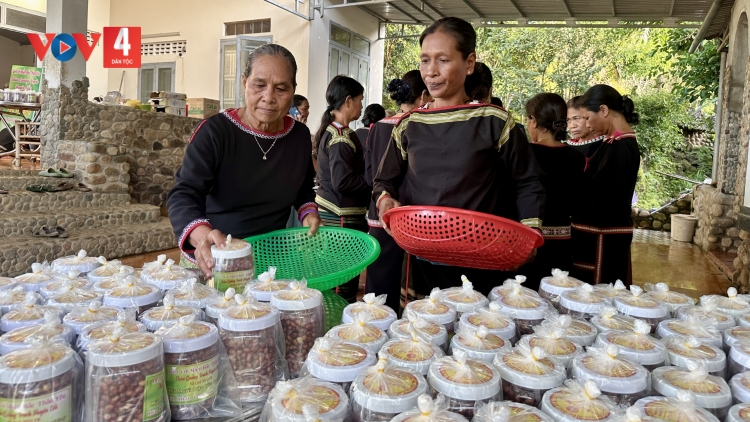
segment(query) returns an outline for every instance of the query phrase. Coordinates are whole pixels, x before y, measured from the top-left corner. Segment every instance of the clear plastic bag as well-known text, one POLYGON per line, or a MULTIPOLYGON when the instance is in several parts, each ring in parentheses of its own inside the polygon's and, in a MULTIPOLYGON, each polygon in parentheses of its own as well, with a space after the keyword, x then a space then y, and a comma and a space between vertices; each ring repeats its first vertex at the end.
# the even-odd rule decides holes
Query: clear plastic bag
MULTIPOLYGON (((448 346, 447 342, 448 334, 445 326, 436 323, 420 317, 410 310, 405 310, 403 315, 404 319, 398 320, 393 322, 388 332, 391 339, 412 339, 411 328, 425 338, 445 351, 447 351, 448 346)), ((512 329, 516 330, 514 324, 512 329)))
POLYGON ((518 339, 515 323, 512 318, 503 313, 500 304, 496 302, 490 302, 488 308, 481 308, 471 313, 465 313, 460 317, 459 330, 463 327, 476 328, 482 326, 486 327, 489 332, 496 335, 513 344, 518 339))
POLYGON ((644 366, 647 370, 652 371, 657 368, 665 365, 667 361, 667 350, 663 343, 650 336, 650 325, 639 319, 635 319, 635 329, 631 331, 610 331, 599 335, 597 339, 597 346, 605 348, 608 345, 613 344, 618 346, 620 355, 644 366))
POLYGON ((541 405, 541 409, 555 420, 561 422, 592 421, 609 421, 616 414, 617 406, 610 398, 603 394, 593 381, 567 380, 563 386, 546 392, 541 405))
POLYGON ((233 288, 236 290, 244 290, 245 286, 251 281, 255 273, 255 263, 251 244, 241 239, 235 239, 228 234, 223 248, 216 245, 211 245, 211 252, 214 263, 213 273, 212 286, 223 292, 228 288, 233 288))
POLYGON ((659 338, 666 338, 672 336, 687 336, 691 335, 705 342, 710 343, 718 347, 723 347, 723 341, 722 335, 716 328, 716 323, 715 319, 702 317, 698 315, 688 315, 683 319, 670 319, 660 322, 655 335, 659 338))
POLYGON ((377 296, 373 293, 369 293, 364 295, 362 302, 358 302, 345 306, 342 316, 342 323, 351 323, 359 312, 366 311, 372 316, 371 324, 383 330, 388 330, 389 328, 397 318, 396 312, 385 304, 387 295, 383 295, 377 296))
POLYGON ((721 420, 725 419, 732 404, 732 395, 729 385, 721 378, 709 375, 704 366, 696 360, 689 360, 687 369, 676 367, 664 367, 655 369, 652 374, 652 389, 665 397, 675 397, 678 390, 688 390, 693 392, 696 404, 714 415, 721 420))
POLYGON ((30 348, 35 341, 51 342, 59 340, 69 346, 71 345, 74 339, 74 334, 71 328, 60 323, 59 315, 55 312, 46 312, 43 323, 17 328, 10 331, 0 336, 0 355, 4 355, 16 351, 30 348))
POLYGON ((387 334, 381 329, 371 324, 372 318, 371 314, 367 311, 357 312, 353 322, 342 324, 331 329, 325 336, 328 337, 355 344, 365 347, 375 355, 388 340, 387 334))
POLYGON ((736 319, 739 326, 748 327, 750 327, 750 313, 748 313, 741 316, 736 319))
POLYGON ((740 404, 737 404, 731 408, 725 422, 745 422, 750 420, 750 403, 744 403, 740 404))
POLYGON ((449 410, 460 414, 468 418, 473 418, 477 404, 490 402, 502 399, 501 382, 500 374, 494 366, 478 360, 467 359, 466 353, 461 350, 455 350, 453 356, 441 358, 431 364, 428 373, 428 380, 433 392, 442 394, 446 397, 449 410))
MULTIPOLYGON (((547 317, 556 313, 555 309, 547 301, 543 299, 535 292, 529 289, 523 287, 517 282, 510 280, 506 280, 504 287, 509 284, 510 290, 504 291, 497 301, 501 308, 500 312, 512 317, 516 326, 517 335, 519 338, 525 335, 534 333, 533 327, 540 324, 547 317)), ((525 280, 525 276, 520 278, 525 280)))
POLYGON ((455 331, 455 324, 457 316, 455 308, 442 300, 443 292, 438 288, 434 288, 427 298, 410 302, 407 304, 405 309, 413 312, 419 317, 435 322, 444 326, 450 337, 455 331))
POLYGON ((644 320, 651 326, 651 333, 655 332, 659 323, 669 318, 670 312, 666 304, 650 297, 643 295, 643 289, 635 285, 631 285, 630 288, 631 295, 617 297, 613 299, 613 303, 619 312, 625 315, 644 320))
POLYGON ((113 306, 125 309, 132 308, 136 310, 136 315, 139 315, 148 310, 156 306, 162 298, 162 292, 160 288, 154 285, 142 283, 136 283, 131 279, 104 294, 103 300, 103 304, 107 306, 113 306))
POLYGON ((696 406, 694 396, 692 392, 685 390, 678 390, 675 397, 648 397, 638 400, 635 405, 647 416, 659 419, 664 422, 720 422, 715 416, 700 407, 696 406))
POLYGON ((236 304, 221 312, 218 323, 219 333, 235 375, 241 401, 253 403, 265 401, 276 382, 284 378, 286 373, 285 350, 279 310, 269 305, 257 301, 252 297, 235 295, 236 304))
POLYGON ((154 332, 163 327, 168 327, 174 325, 182 317, 189 315, 193 315, 198 321, 203 313, 199 308, 187 306, 176 306, 173 294, 167 293, 163 301, 163 306, 151 308, 138 316, 138 318, 146 327, 148 331, 154 332))
POLYGON ((376 355, 364 347, 330 338, 323 337, 317 339, 309 353, 302 370, 300 376, 312 375, 319 379, 341 385, 345 391, 349 391, 352 381, 367 368, 376 363, 376 355))
POLYGON ((380 350, 380 354, 388 359, 391 364, 410 369, 425 376, 427 375, 430 365, 434 361, 445 356, 444 350, 440 347, 430 341, 429 337, 418 331, 411 325, 409 329, 410 338, 395 338, 386 343, 380 350))
POLYGON ((58 316, 58 320, 62 316, 62 312, 57 308, 38 304, 38 295, 31 291, 27 291, 24 303, 13 308, 8 312, 2 315, 0 319, 0 332, 5 333, 17 328, 37 324, 44 323, 45 313, 50 312, 58 316))
POLYGON ((650 387, 650 373, 642 365, 619 356, 619 346, 610 344, 603 348, 593 347, 588 347, 587 352, 576 357, 573 361, 570 372, 571 377, 583 380, 590 380, 596 383, 602 393, 610 397, 617 405, 632 405, 639 399, 648 395, 650 387))
POLYGON ((732 377, 739 373, 750 371, 750 341, 745 341, 741 340, 734 343, 731 347, 727 355, 728 365, 728 377, 732 377))
POLYGON ((737 326, 728 329, 724 331, 723 338, 723 348, 727 353, 731 348, 731 347, 735 342, 740 341, 750 342, 750 327, 737 326))
POLYGON ((124 265, 118 260, 109 261, 103 256, 101 256, 96 260, 102 265, 87 274, 88 280, 92 283, 96 283, 119 274, 132 275, 135 271, 133 267, 124 265))
POLYGON ((80 277, 80 273, 74 269, 66 274, 56 274, 54 280, 50 281, 39 287, 38 291, 42 298, 46 300, 57 292, 60 288, 64 287, 66 283, 70 283, 76 288, 86 288, 92 284, 85 278, 80 277))
POLYGON ((679 308, 677 311, 677 318, 684 319, 689 315, 696 315, 700 317, 714 319, 716 322, 716 329, 722 332, 728 328, 736 326, 737 322, 733 316, 723 311, 719 310, 717 304, 713 301, 708 301, 708 302, 699 306, 685 307, 679 308))
POLYGON ((511 350, 511 343, 494 334, 490 333, 484 325, 477 328, 466 326, 461 326, 451 342, 451 352, 461 350, 465 352, 468 358, 483 361, 488 363, 492 363, 496 353, 511 350))
POLYGON ((55 271, 45 262, 43 263, 35 263, 31 265, 31 272, 15 277, 14 279, 18 285, 23 286, 25 290, 32 291, 38 291, 41 286, 54 279, 55 271))
POLYGON ((652 417, 643 415, 641 410, 639 408, 634 406, 631 406, 623 410, 621 409, 616 416, 611 419, 610 418, 610 422, 658 422, 661 420, 652 417))
POLYGON ((527 280, 526 276, 518 275, 513 278, 505 280, 502 285, 493 288, 488 296, 489 302, 496 301, 509 294, 516 294, 515 291, 520 290, 526 295, 534 297, 534 296, 539 297, 538 293, 531 289, 521 286, 527 280))
POLYGON ((670 365, 686 368, 689 360, 697 360, 701 362, 709 373, 709 374, 725 378, 727 362, 725 353, 720 348, 704 342, 693 336, 674 336, 661 340, 667 349, 668 359, 670 365))
POLYGON ((170 414, 165 383, 163 343, 160 337, 150 333, 126 333, 124 329, 118 327, 111 336, 90 343, 86 361, 86 391, 84 420, 88 422, 112 421, 121 418, 128 421, 150 420, 160 422, 170 421, 170 414))
MULTIPOLYGON (((20 305, 27 303, 27 291, 21 286, 17 286, 12 289, 0 291, 0 313, 5 314, 9 312, 14 308, 20 305)), ((38 293, 32 292, 38 303, 40 303, 40 297, 38 293)))
POLYGON ((325 332, 325 310, 322 293, 318 290, 307 288, 306 280, 292 282, 289 289, 274 293, 271 300, 271 305, 277 308, 281 314, 281 324, 283 329, 285 348, 285 357, 291 378, 295 378, 299 375, 306 358, 316 339, 323 336, 325 332))
POLYGON ((535 333, 528 336, 529 346, 533 348, 538 347, 545 351, 546 355, 556 359, 566 367, 569 367, 571 362, 578 354, 582 353, 583 349, 580 345, 567 338, 567 333, 566 329, 550 321, 546 321, 534 328, 535 333))
POLYGON ((583 283, 579 280, 569 276, 569 272, 558 269, 553 269, 551 276, 542 278, 539 287, 539 296, 548 300, 558 309, 559 303, 559 298, 562 293, 569 290, 573 290, 579 287, 583 283))
POLYGON ((272 266, 267 269, 268 270, 260 274, 255 282, 251 282, 244 287, 243 295, 246 296, 253 295, 258 301, 265 302, 270 302, 273 293, 283 290, 288 289, 291 280, 275 280, 277 268, 272 266))
POLYGON ((547 322, 566 330, 566 338, 569 340, 582 346, 588 346, 593 344, 596 340, 598 332, 597 328, 592 324, 582 319, 574 319, 567 315, 554 315, 547 318, 543 323, 547 322))
POLYGON ((50 306, 54 306, 59 308, 66 314, 76 307, 88 306, 91 302, 102 302, 102 295, 93 291, 81 288, 77 288, 73 282, 65 282, 61 288, 54 294, 48 298, 46 304, 50 306))
POLYGON ((729 287, 727 291, 727 296, 715 295, 705 295, 701 297, 699 302, 702 306, 707 303, 715 303, 718 309, 730 315, 735 318, 747 313, 750 312, 750 303, 748 297, 738 294, 736 287, 729 287))
POLYGON ((559 310, 561 314, 568 314, 572 317, 581 318, 589 321, 593 317, 597 315, 604 306, 612 305, 610 298, 595 292, 592 286, 588 284, 584 284, 574 290, 564 292, 560 297, 560 303, 559 310))
POLYGON ((160 255, 156 262, 145 264, 141 272, 140 277, 144 282, 155 285, 164 291, 168 291, 177 287, 188 279, 195 278, 194 274, 181 266, 175 265, 174 261, 170 259, 165 262, 161 259, 166 259, 166 255, 160 255))
POLYGON ((23 351, 16 351, 0 357, 0 399, 3 405, 0 411, 0 419, 7 421, 76 421, 81 420, 83 401, 83 366, 79 357, 68 345, 60 342, 40 342, 23 351))
POLYGON ((596 293, 612 299, 616 297, 625 296, 629 296, 631 295, 627 288, 622 281, 618 279, 615 283, 603 284, 598 284, 593 286, 596 293))
POLYGON ((521 339, 511 351, 506 353, 498 353, 493 363, 498 370, 502 378, 502 385, 503 395, 506 400, 522 403, 534 407, 540 407, 545 391, 561 386, 566 378, 565 366, 554 358, 549 358, 540 347, 531 348, 527 337, 521 339))
POLYGON ((230 287, 225 291, 223 295, 218 295, 208 299, 206 303, 205 314, 205 318, 206 322, 217 325, 219 316, 222 311, 230 307, 235 303, 234 298, 236 293, 235 289, 230 287))
POLYGON ((508 401, 503 401, 499 402, 493 402, 477 405, 477 411, 471 422, 528 422, 532 421, 537 422, 555 422, 552 418, 535 407, 529 406, 525 404, 508 401))
POLYGON ((52 263, 52 269, 59 273, 67 273, 74 270, 84 274, 84 275, 92 271, 101 265, 97 259, 97 258, 87 256, 86 250, 81 249, 75 256, 67 256, 56 259, 52 263))
POLYGON ((353 381, 351 389, 351 422, 388 422, 399 414, 415 407, 418 403, 418 397, 427 392, 428 388, 427 382, 422 375, 414 371, 401 367, 389 365, 386 359, 381 359, 375 366, 368 368, 353 381))
POLYGON ((304 377, 293 380, 278 382, 267 400, 260 416, 259 422, 311 422, 307 417, 314 411, 317 420, 328 422, 342 422, 349 417, 349 400, 346 393, 339 385, 319 380, 313 377, 304 377))
POLYGON ((644 290, 647 292, 645 296, 653 298, 666 304, 672 318, 676 317, 677 310, 682 307, 693 306, 695 303, 691 297, 681 293, 670 291, 669 286, 665 283, 661 282, 654 285, 649 283, 644 284, 644 290))
POLYGON ((18 285, 17 281, 13 278, 5 277, 0 277, 0 290, 9 290, 18 285))
POLYGON ((463 313, 470 313, 475 311, 488 305, 488 299, 481 293, 473 289, 473 285, 465 275, 461 276, 462 285, 459 287, 454 287, 443 290, 442 300, 455 308, 457 312, 457 319, 459 319, 463 313))
POLYGON ((176 288, 168 292, 174 294, 175 304, 179 306, 189 306, 204 309, 209 301, 220 294, 218 291, 212 287, 198 283, 197 279, 193 278, 182 283, 176 288))
POLYGON ((195 321, 193 314, 181 318, 176 325, 159 329, 155 334, 161 337, 164 345, 165 381, 171 416, 177 420, 190 420, 211 417, 236 417, 242 414, 234 375, 219 337, 217 328, 211 324, 195 321))
POLYGON ((63 317, 63 324, 70 326, 77 335, 87 326, 94 323, 112 321, 116 320, 119 310, 118 308, 101 306, 99 302, 91 302, 88 306, 82 307, 76 307, 70 310, 72 311, 63 317))
POLYGON ((115 289, 131 283, 135 284, 144 282, 139 278, 131 274, 121 273, 123 274, 115 274, 114 276, 108 277, 92 285, 91 288, 94 291, 103 295, 115 289))
POLYGON ((124 329, 126 333, 142 332, 146 332, 145 325, 135 320, 135 311, 132 309, 119 310, 115 321, 107 321, 90 324, 84 327, 80 333, 76 342, 76 349, 80 352, 87 350, 89 342, 95 341, 107 338, 113 334, 116 329, 120 328, 124 329))
POLYGON ((730 378, 729 385, 731 389, 733 397, 733 404, 742 403, 750 403, 750 372, 743 372, 736 375, 730 378))
POLYGON ((418 403, 416 408, 402 413, 392 419, 391 422, 469 422, 469 420, 461 414, 450 411, 448 400, 442 395, 438 395, 434 401, 429 394, 424 394, 418 397, 418 403))
POLYGON ((631 331, 635 328, 635 319, 633 318, 619 313, 616 308, 609 306, 603 306, 599 311, 598 315, 591 318, 591 322, 597 329, 601 333, 602 333, 614 330, 631 331))

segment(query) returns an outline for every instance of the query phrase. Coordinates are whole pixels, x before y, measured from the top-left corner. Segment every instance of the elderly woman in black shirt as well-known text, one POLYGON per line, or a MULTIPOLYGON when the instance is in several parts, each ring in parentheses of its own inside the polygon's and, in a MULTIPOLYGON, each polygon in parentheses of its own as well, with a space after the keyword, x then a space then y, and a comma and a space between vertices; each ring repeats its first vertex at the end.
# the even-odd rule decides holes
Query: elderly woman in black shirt
POLYGON ((210 248, 213 244, 222 247, 225 243, 227 234, 241 238, 285 228, 292 205, 298 210, 298 219, 314 235, 320 223, 313 187, 314 170, 310 150, 310 129, 288 116, 296 86, 296 61, 288 50, 276 44, 267 44, 256 49, 250 54, 242 79, 246 106, 236 109, 228 109, 201 122, 193 133, 182 163, 175 176, 175 187, 170 191, 167 201, 170 219, 184 257, 201 268, 206 277, 211 277, 213 265, 210 248))

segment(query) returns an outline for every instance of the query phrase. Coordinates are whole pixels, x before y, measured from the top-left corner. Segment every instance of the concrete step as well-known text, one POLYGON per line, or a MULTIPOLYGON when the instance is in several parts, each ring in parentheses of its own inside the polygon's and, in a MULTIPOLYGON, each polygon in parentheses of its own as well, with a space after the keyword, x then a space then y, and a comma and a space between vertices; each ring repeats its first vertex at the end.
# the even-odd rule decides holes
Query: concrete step
POLYGON ((75 179, 71 179, 53 178, 36 175, 30 175, 26 176, 20 175, 0 175, 0 188, 10 191, 24 191, 26 186, 35 185, 49 185, 56 186, 63 181, 67 181, 75 184, 78 183, 75 179))
POLYGON ((42 170, 15 170, 6 168, 4 169, 0 169, 0 176, 18 176, 22 177, 37 176, 42 170))
POLYGON ((117 192, 108 193, 98 192, 82 192, 70 190, 61 192, 45 193, 30 192, 25 190, 14 190, 5 195, 0 195, 0 211, 4 213, 9 212, 38 212, 42 213, 55 212, 68 212, 75 208, 89 208, 122 207, 129 203, 131 199, 129 193, 117 192))
POLYGON ((106 230, 112 228, 135 224, 160 222, 160 208, 155 206, 142 204, 132 204, 119 207, 111 207, 61 210, 53 213, 45 212, 30 212, 18 211, 4 212, 0 217, 0 236, 30 236, 33 230, 44 225, 55 227, 60 226, 64 228, 70 233, 85 229, 102 228, 106 230))
POLYGON ((81 249, 85 249, 90 256, 96 256, 103 255, 109 259, 175 248, 176 242, 172 228, 167 218, 160 218, 158 222, 139 224, 130 224, 120 227, 110 227, 76 230, 70 231, 70 238, 39 238, 28 236, 13 236, 0 238, 0 276, 12 277, 29 271, 32 263, 36 262, 51 261, 59 257, 73 255, 81 249))

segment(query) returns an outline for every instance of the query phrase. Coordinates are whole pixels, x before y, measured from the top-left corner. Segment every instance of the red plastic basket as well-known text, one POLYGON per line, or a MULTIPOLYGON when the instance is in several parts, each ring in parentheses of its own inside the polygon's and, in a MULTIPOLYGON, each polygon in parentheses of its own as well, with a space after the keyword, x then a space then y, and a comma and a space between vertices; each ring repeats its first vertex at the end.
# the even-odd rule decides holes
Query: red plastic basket
POLYGON ((514 221, 488 214, 448 207, 406 206, 392 209, 385 213, 383 219, 390 229, 395 242, 409 253, 431 261, 454 266, 493 270, 514 270, 524 263, 534 249, 543 245, 544 239, 539 232, 514 221))

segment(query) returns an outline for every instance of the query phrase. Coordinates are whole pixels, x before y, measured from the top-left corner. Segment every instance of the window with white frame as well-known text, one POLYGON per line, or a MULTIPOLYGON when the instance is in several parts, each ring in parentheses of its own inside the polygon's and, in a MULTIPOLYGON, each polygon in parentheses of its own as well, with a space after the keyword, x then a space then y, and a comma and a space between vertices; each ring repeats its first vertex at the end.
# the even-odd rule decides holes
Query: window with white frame
POLYGON ((143 103, 148 103, 151 92, 167 91, 172 92, 175 90, 175 62, 168 63, 153 63, 143 64, 139 70, 138 86, 139 100, 143 103))
POLYGON ((262 45, 273 42, 271 37, 255 37, 243 35, 239 35, 235 38, 221 40, 221 61, 220 65, 221 73, 220 83, 221 101, 221 109, 244 106, 244 91, 241 85, 241 76, 244 71, 246 62, 249 55, 254 49, 262 45))
POLYGON ((330 30, 328 82, 335 76, 344 75, 353 78, 362 84, 365 89, 365 95, 363 101, 364 106, 368 103, 367 98, 369 75, 370 53, 370 41, 366 38, 356 34, 341 26, 331 23, 330 30))

